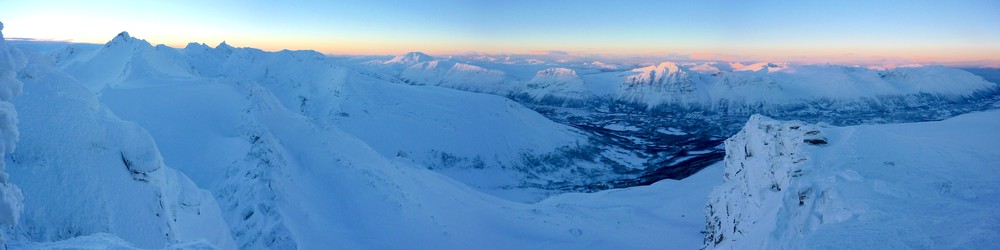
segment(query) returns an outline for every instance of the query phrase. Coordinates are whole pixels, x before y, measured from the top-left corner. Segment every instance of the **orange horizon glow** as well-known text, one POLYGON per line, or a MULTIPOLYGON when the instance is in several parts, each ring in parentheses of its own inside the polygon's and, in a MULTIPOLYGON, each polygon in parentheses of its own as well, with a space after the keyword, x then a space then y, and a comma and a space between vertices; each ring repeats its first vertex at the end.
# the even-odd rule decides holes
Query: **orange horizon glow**
MULTIPOLYGON (((553 51, 561 51, 573 55, 598 55, 608 57, 621 57, 683 55, 694 61, 772 61, 806 63, 848 63, 874 65, 934 64, 951 65, 977 65, 988 67, 1000 65, 1000 45, 989 51, 964 48, 946 47, 933 48, 900 46, 893 48, 872 47, 864 48, 857 47, 823 48, 789 47, 785 49, 709 48, 700 48, 696 46, 663 46, 674 50, 647 48, 634 48, 602 49, 580 48, 574 50, 538 48, 527 45, 515 46, 471 47, 461 44, 425 44, 418 46, 411 44, 382 41, 369 41, 340 39, 322 40, 300 40, 262 39, 246 37, 239 39, 217 39, 208 42, 196 41, 185 42, 177 40, 163 42, 138 36, 130 32, 136 38, 146 40, 153 45, 161 44, 178 49, 183 48, 190 43, 203 43, 213 48, 223 41, 234 47, 248 47, 269 51, 294 50, 312 50, 328 55, 391 56, 417 51, 433 55, 459 55, 473 53, 479 53, 499 55, 510 54, 543 54, 553 51), (739 53, 744 51, 763 51, 756 53, 739 53), (520 48, 513 51, 509 48, 520 48)), ((47 38, 26 38, 36 40, 64 41, 78 43, 103 44, 111 39, 95 39, 87 40, 47 38)))
POLYGON ((1000 1, 974 1, 943 4, 931 1, 873 2, 868 1, 820 3, 769 1, 758 3, 640 1, 616 4, 551 1, 490 3, 430 0, 414 2, 354 1, 321 1, 300 5, 231 1, 135 1, 95 0, 90 2, 55 0, 7 2, 0 11, 6 37, 14 37, 102 44, 122 30, 151 43, 181 48, 192 42, 216 45, 223 41, 238 47, 251 47, 269 51, 288 50, 313 50, 332 55, 396 55, 417 50, 432 55, 454 55, 472 52, 494 54, 531 54, 540 51, 565 51, 571 54, 632 57, 678 57, 693 60, 802 62, 806 63, 903 64, 917 63, 934 64, 1000 65, 1000 10, 1000 1), (658 14, 660 9, 684 9, 690 12, 674 13, 669 19, 658 14))

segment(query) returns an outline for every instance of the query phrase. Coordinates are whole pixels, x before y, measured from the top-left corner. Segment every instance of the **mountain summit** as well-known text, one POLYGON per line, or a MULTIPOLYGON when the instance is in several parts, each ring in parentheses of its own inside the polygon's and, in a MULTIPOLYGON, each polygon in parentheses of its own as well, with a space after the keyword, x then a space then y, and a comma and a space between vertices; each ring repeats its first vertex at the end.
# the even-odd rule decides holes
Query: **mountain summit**
POLYGON ((153 46, 146 41, 142 39, 138 39, 131 36, 127 31, 123 31, 118 34, 104 46, 109 48, 129 44, 135 44, 140 45, 153 46))

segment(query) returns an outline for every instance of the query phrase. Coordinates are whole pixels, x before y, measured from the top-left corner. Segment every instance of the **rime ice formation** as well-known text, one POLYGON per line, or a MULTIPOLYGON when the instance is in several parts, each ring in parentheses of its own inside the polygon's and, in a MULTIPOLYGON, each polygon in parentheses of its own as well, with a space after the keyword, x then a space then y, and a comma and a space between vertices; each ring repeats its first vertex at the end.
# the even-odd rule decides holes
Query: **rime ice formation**
MULTIPOLYGON (((22 89, 22 83, 16 79, 16 74, 19 69, 24 67, 25 62, 20 52, 8 47, 2 33, 4 24, 0 23, 0 158, 14 150, 19 134, 17 125, 18 121, 18 114, 11 102, 13 98, 20 94, 22 89)), ((15 185, 11 183, 4 162, 0 162, 0 225, 12 226, 17 224, 23 209, 23 198, 21 190, 15 185)), ((4 243, 3 235, 0 235, 0 244, 4 243)))
POLYGON ((761 116, 751 117, 743 130, 726 141, 725 171, 722 184, 711 193, 705 212, 707 217, 705 247, 709 249, 800 249, 917 248, 989 248, 997 245, 1000 217, 994 210, 1000 203, 1000 184, 995 180, 1000 171, 994 163, 1000 161, 1000 133, 995 128, 1000 125, 1000 112, 994 110, 963 115, 942 121, 920 123, 839 127, 819 127, 798 122, 777 121, 761 116))

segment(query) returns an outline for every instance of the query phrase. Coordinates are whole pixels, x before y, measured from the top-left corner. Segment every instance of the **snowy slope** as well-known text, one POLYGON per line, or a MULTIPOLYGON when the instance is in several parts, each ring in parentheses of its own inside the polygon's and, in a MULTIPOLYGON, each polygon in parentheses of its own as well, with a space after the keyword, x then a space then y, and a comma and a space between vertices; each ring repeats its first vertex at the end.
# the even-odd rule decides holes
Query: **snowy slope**
MULTIPOLYGON (((33 113, 23 121, 32 127, 25 132, 25 148, 12 158, 27 184, 25 194, 79 204, 85 213, 73 214, 68 210, 40 211, 47 203, 29 203, 25 226, 14 230, 25 247, 41 240, 55 245, 90 242, 146 247, 198 243, 197 235, 216 235, 225 231, 234 239, 209 238, 206 242, 222 248, 313 247, 326 246, 402 247, 423 241, 429 247, 471 247, 474 242, 503 242, 526 247, 550 246, 619 245, 647 248, 672 243, 664 239, 650 241, 649 233, 684 235, 683 245, 694 246, 699 237, 692 218, 684 217, 686 227, 664 227, 674 220, 676 204, 667 209, 638 198, 584 198, 532 205, 500 199, 492 195, 522 200, 536 200, 552 193, 526 193, 518 189, 545 189, 546 183, 583 181, 611 170, 589 158, 578 160, 579 147, 594 148, 577 130, 553 122, 511 101, 496 96, 432 87, 394 84, 331 64, 313 52, 282 51, 274 53, 222 45, 212 48, 194 43, 181 50, 142 52, 150 47, 135 46, 135 56, 105 57, 121 45, 112 44, 70 61, 33 54, 32 69, 21 73, 31 85, 28 96, 19 100, 33 113), (88 78, 93 75, 63 68, 108 68, 121 64, 121 59, 185 65, 191 70, 183 78, 159 71, 131 71, 120 81, 90 90, 74 77, 88 78), (632 200, 623 210, 653 210, 639 216, 608 209, 604 199, 632 200), (53 172, 100 176, 108 181, 43 177, 53 172), (134 209, 134 214, 116 212, 126 199, 151 209, 134 209), (72 159, 94 168, 91 172, 59 168, 72 159), (69 197, 67 185, 93 190, 91 196, 69 197), (177 206, 177 213, 158 214, 177 223, 161 222, 156 209, 177 206), (65 147, 46 134, 81 142, 65 147), (629 228, 611 230, 609 224, 633 220, 629 228), (222 211, 191 216, 184 211, 211 211, 216 206, 222 211), (74 130, 61 129, 53 124, 78 124, 74 130), (151 61, 162 53, 178 60, 151 61), (134 192, 108 193, 115 187, 126 187, 134 192), (194 229, 186 223, 201 220, 206 226, 194 229), (573 203, 586 208, 566 209, 564 203, 573 203), (195 186, 209 188, 211 195, 195 186), (100 201, 85 205, 81 200, 100 201)), ((679 191, 677 199, 702 199, 679 191)), ((143 69, 170 68, 178 65, 154 65, 143 69)), ((635 192, 663 193, 663 188, 635 192)), ((685 215, 696 209, 694 205, 683 208, 685 215)))
POLYGON ((326 118, 338 127, 360 138, 386 157, 405 157, 470 185, 482 188, 488 192, 519 200, 537 200, 539 196, 519 194, 517 190, 529 187, 545 189, 544 185, 554 182, 567 182, 581 184, 588 180, 586 173, 610 173, 604 166, 576 158, 572 151, 592 145, 581 132, 549 120, 537 113, 502 97, 434 87, 417 87, 382 82, 360 76, 355 76, 345 83, 342 94, 344 99, 337 114, 326 118), (532 162, 536 158, 553 158, 554 162, 532 162))
POLYGON ((108 87, 112 87, 127 81, 138 79, 148 84, 157 84, 162 81, 188 78, 192 77, 191 66, 185 63, 181 54, 177 53, 176 49, 161 45, 155 46, 150 45, 147 41, 131 37, 127 32, 122 32, 102 47, 96 50, 89 51, 76 47, 69 47, 62 55, 64 56, 59 63, 61 70, 74 76, 76 80, 92 91, 97 92, 108 87), (105 63, 99 64, 87 63, 94 61, 100 61, 105 63))
POLYGON ((24 95, 14 101, 24 113, 19 120, 23 127, 18 150, 6 159, 25 196, 25 211, 20 223, 9 233, 18 241, 54 241, 99 233, 111 233, 142 248, 155 248, 178 243, 201 241, 222 248, 231 248, 235 245, 215 200, 209 192, 199 188, 182 173, 166 166, 153 139, 139 125, 121 120, 101 105, 89 90, 69 76, 53 68, 43 55, 30 54, 29 67, 20 72, 20 79, 25 82, 24 95))
MULTIPOLYGON (((488 192, 519 200, 538 200, 557 188, 574 188, 598 179, 618 178, 618 174, 599 161, 608 158, 626 169, 640 167, 639 159, 595 145, 577 130, 554 122, 518 104, 500 97, 427 86, 409 86, 389 83, 382 79, 339 66, 321 55, 311 51, 265 52, 249 48, 233 48, 223 43, 215 48, 193 43, 182 50, 162 53, 182 55, 181 65, 190 65, 194 76, 187 78, 168 78, 149 73, 151 84, 137 77, 100 90, 102 101, 128 120, 135 121, 150 130, 167 156, 167 163, 181 168, 201 186, 214 187, 220 183, 223 170, 206 166, 229 164, 243 155, 239 149, 248 147, 239 137, 239 128, 249 86, 258 86, 277 98, 284 108, 309 118, 312 126, 341 128, 364 140, 385 157, 405 155, 421 164, 488 192), (192 121, 180 124, 162 122, 167 118, 192 121), (192 143, 186 135, 197 135, 199 143, 192 143), (582 150, 594 152, 580 155, 582 150)), ((96 57, 74 61, 74 65, 103 65, 117 63, 96 57)))
MULTIPOLYGON (((572 187, 637 176, 647 159, 637 156, 642 148, 620 148, 604 140, 636 140, 641 128, 613 120, 591 129, 621 133, 595 139, 579 129, 557 123, 505 97, 466 91, 551 98, 616 98, 636 103, 702 105, 729 110, 731 102, 786 105, 831 98, 879 98, 883 95, 922 95, 963 100, 996 86, 947 68, 910 68, 881 71, 835 66, 793 66, 772 63, 704 65, 696 70, 684 64, 666 63, 620 72, 592 63, 586 71, 532 60, 529 67, 503 66, 520 60, 509 57, 477 63, 435 59, 418 52, 353 68, 313 51, 264 51, 221 44, 215 47, 193 43, 182 49, 153 45, 123 33, 101 48, 73 47, 47 54, 28 53, 28 67, 16 73, 26 89, 13 103, 26 112, 18 151, 6 158, 12 182, 22 187, 25 203, 20 225, 2 231, 17 246, 28 248, 67 247, 218 248, 594 248, 687 249, 702 246, 703 205, 724 170, 718 163, 683 181, 665 180, 646 186, 589 193, 564 193, 572 187), (801 80, 821 83, 818 88, 801 80)), ((930 164, 990 162, 997 155, 961 147, 943 148, 930 142, 957 142, 971 138, 946 138, 938 131, 915 124, 853 135, 870 127, 818 128, 821 134, 806 134, 813 128, 757 119, 728 144, 728 165, 765 166, 775 172, 726 169, 727 183, 712 195, 712 207, 744 208, 735 219, 709 208, 711 243, 725 235, 719 246, 836 246, 828 240, 851 231, 836 226, 865 216, 844 217, 843 209, 810 204, 808 214, 790 210, 801 196, 788 190, 821 190, 870 196, 849 204, 879 208, 869 218, 890 222, 890 207, 873 201, 933 202, 954 198, 943 194, 928 200, 907 201, 931 179, 892 184, 895 172, 855 169, 844 177, 883 191, 864 194, 858 186, 828 184, 828 179, 850 164, 887 166, 885 170, 902 172, 904 164, 951 181, 947 189, 964 200, 954 202, 970 216, 988 217, 973 205, 994 196, 994 185, 983 177, 997 175, 986 168, 970 182, 983 190, 966 189, 958 180, 963 171, 933 172, 930 164), (843 159, 857 143, 867 153, 882 145, 901 149, 876 156, 843 159), (869 138, 895 131, 934 134, 938 137, 869 138), (816 173, 801 172, 807 182, 780 175, 816 163, 816 173), (754 237, 737 238, 723 230, 732 227, 754 237), (817 141, 822 137, 829 146, 802 145, 803 138, 817 141), (767 227, 767 218, 783 218, 784 227, 767 227), (906 152, 947 152, 917 156, 910 162, 906 152), (828 220, 817 222, 808 216, 817 214, 828 220), (793 152, 805 159, 783 158, 793 152), (720 224, 743 220, 757 223, 720 224)), ((995 113, 971 121, 972 132, 995 136, 976 123, 997 121, 995 113)), ((994 237, 997 230, 976 223, 979 235, 994 237)), ((672 128, 659 133, 681 138, 688 133, 672 128)), ((902 245, 929 234, 920 230, 913 238, 899 237, 902 245)), ((904 210, 923 217, 928 210, 904 210)), ((981 149, 998 146, 977 140, 981 149)), ((862 220, 857 225, 877 224, 862 220)))
POLYGON ((434 60, 417 63, 405 68, 399 75, 400 79, 411 84, 439 86, 468 91, 505 95, 520 89, 520 83, 510 77, 504 72, 499 70, 489 69, 474 65, 448 60, 434 60))
MULTIPOLYGON (((188 182, 156 177, 175 166, 212 191, 213 200, 203 196, 181 195, 176 200, 200 199, 202 207, 217 201, 222 212, 204 225, 227 225, 236 245, 212 243, 223 248, 319 248, 333 246, 371 248, 433 248, 510 247, 531 248, 628 247, 632 248, 695 247, 699 241, 697 210, 715 178, 703 176, 685 184, 669 182, 641 188, 557 197, 533 205, 497 198, 427 168, 420 160, 429 160, 428 148, 463 157, 480 155, 490 161, 518 159, 533 150, 546 151, 581 142, 572 129, 552 122, 513 102, 494 96, 439 88, 391 84, 322 63, 309 63, 310 54, 289 52, 267 53, 237 48, 228 56, 197 56, 188 50, 179 53, 190 58, 216 58, 220 63, 193 63, 195 72, 216 72, 210 77, 176 78, 174 82, 150 73, 157 85, 134 78, 104 87, 98 100, 89 90, 38 56, 36 70, 24 75, 31 77, 28 98, 19 99, 34 114, 23 121, 33 129, 24 131, 26 149, 13 158, 24 167, 17 175, 36 182, 25 189, 28 196, 53 197, 72 202, 86 198, 99 201, 88 206, 111 206, 103 210, 85 208, 89 216, 80 218, 61 210, 44 213, 31 203, 26 217, 36 226, 17 230, 31 236, 19 239, 23 247, 42 247, 81 244, 152 247, 184 243, 179 239, 192 230, 175 230, 170 239, 152 210, 135 209, 135 215, 117 211, 121 200, 156 202, 160 196, 170 205, 171 190, 197 190, 188 182), (71 158, 95 167, 90 174, 108 179, 97 183, 90 178, 41 180, 41 174, 55 172, 71 158), (79 124, 75 130, 61 130, 60 138, 82 142, 55 152, 54 146, 64 146, 44 133, 59 130, 54 124, 79 124), (93 189, 93 196, 69 198, 65 184, 93 189), (87 225, 71 235, 52 234, 69 225, 87 225), (100 223, 106 220, 142 227, 123 232, 124 225, 100 223), (61 218, 66 215, 80 222, 65 224, 48 221, 61 218), (103 190, 127 186, 133 192, 111 193, 103 190), (688 202, 666 203, 650 198, 660 196, 688 202), (314 98, 332 104, 327 107, 312 107, 314 98), (121 122, 111 111, 137 123, 121 122), (127 171, 125 165, 134 165, 138 174, 127 171), (427 142, 417 136, 442 139, 427 142), (481 241, 497 244, 483 247, 481 241), (116 145, 130 146, 119 150, 116 145)), ((210 50, 228 54, 224 45, 210 50)), ((97 65, 115 61, 80 61, 97 65)))
POLYGON ((994 248, 998 246, 1000 216, 994 210, 1000 203, 1000 184, 995 180, 1000 173, 995 163, 1000 161, 1000 135, 995 128, 1000 125, 1000 111, 988 111, 959 116, 945 121, 903 124, 844 127, 819 127, 797 122, 779 122, 760 116, 753 116, 741 132, 726 141, 725 182, 713 191, 706 211, 708 219, 706 247, 724 249, 782 249, 931 248, 994 248))

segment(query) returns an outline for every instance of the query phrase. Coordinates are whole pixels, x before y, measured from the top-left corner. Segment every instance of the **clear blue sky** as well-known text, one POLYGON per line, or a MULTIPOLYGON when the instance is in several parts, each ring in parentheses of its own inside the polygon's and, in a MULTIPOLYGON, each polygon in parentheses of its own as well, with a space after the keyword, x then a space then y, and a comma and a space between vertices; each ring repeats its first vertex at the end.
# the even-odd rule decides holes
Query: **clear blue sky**
POLYGON ((393 54, 416 50, 434 53, 451 53, 469 51, 520 53, 548 50, 560 50, 586 53, 627 54, 679 53, 700 56, 732 55, 766 57, 849 57, 864 58, 897 57, 945 60, 987 61, 1000 59, 1000 1, 729 1, 459 1, 445 0, 423 1, 203 1, 191 0, 169 1, 62 1, 32 0, 0 2, 0 20, 6 24, 5 34, 9 37, 56 39, 103 43, 122 30, 152 42, 178 46, 194 41, 214 44, 225 40, 234 45, 276 49, 314 49, 329 53, 352 54, 393 54))

